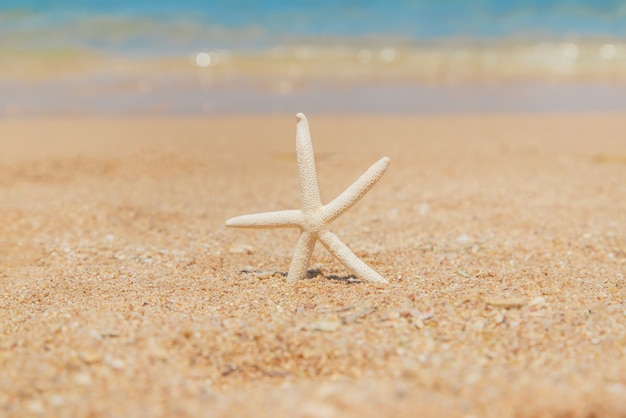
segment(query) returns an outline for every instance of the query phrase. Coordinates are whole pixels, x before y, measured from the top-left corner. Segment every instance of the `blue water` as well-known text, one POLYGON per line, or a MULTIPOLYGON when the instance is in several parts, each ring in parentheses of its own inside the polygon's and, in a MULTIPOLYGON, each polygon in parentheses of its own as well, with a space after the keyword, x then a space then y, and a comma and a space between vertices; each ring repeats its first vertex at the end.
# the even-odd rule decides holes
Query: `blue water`
POLYGON ((579 111, 626 110, 626 0, 264 0, 183 1, 161 0, 0 0, 0 115, 85 113, 108 114, 195 114, 229 112, 312 112, 579 111), (198 54, 212 54, 210 66, 199 64, 198 54))
POLYGON ((368 0, 317 0, 313 1, 275 0, 258 1, 252 0, 206 1, 136 0, 132 1, 112 0, 0 0, 0 48, 87 48, 118 51, 142 51, 146 53, 170 53, 205 48, 251 49, 305 40, 330 39, 333 43, 339 38, 387 38, 417 41, 429 41, 452 38, 487 39, 513 37, 551 39, 599 37, 606 38, 626 38, 626 0, 440 0, 368 0))

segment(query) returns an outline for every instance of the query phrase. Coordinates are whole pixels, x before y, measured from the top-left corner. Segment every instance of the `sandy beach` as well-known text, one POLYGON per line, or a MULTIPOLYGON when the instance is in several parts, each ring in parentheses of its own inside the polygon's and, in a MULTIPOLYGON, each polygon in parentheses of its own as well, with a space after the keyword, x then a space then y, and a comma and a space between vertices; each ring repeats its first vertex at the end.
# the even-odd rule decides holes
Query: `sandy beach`
POLYGON ((298 230, 227 230, 224 220, 242 214, 301 207, 295 159, 295 115, 138 118, 65 117, 0 120, 0 416, 116 417, 224 416, 289 417, 552 417, 626 417, 626 114, 596 114, 396 116, 309 116, 323 203, 329 202, 383 155, 392 158, 386 175, 356 206, 332 224, 332 230, 362 259, 391 282, 384 287, 359 282, 318 243, 313 257, 310 278, 293 283, 285 280, 298 230))

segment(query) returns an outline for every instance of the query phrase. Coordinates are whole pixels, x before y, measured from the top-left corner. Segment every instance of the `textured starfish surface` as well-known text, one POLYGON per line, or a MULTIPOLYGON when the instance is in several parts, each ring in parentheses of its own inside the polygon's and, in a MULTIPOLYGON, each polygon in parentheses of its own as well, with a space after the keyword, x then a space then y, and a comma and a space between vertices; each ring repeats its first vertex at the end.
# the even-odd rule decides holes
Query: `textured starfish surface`
POLYGON ((359 258, 334 234, 328 230, 327 225, 351 207, 366 194, 382 176, 388 167, 390 160, 386 156, 375 163, 348 188, 327 205, 322 205, 320 196, 311 137, 306 117, 300 113, 296 115, 296 152, 302 203, 302 210, 287 210, 239 216, 226 221, 226 226, 244 228, 275 228, 296 227, 302 231, 296 246, 288 274, 288 280, 295 280, 304 278, 317 239, 336 257, 359 277, 370 282, 387 283, 385 279, 359 258))

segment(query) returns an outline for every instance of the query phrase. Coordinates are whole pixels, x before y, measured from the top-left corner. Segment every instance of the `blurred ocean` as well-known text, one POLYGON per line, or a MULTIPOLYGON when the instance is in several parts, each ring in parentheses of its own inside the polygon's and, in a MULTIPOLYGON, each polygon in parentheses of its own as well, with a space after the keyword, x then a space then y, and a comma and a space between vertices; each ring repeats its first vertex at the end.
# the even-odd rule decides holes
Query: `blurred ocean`
POLYGON ((390 1, 318 0, 221 1, 109 0, 0 0, 0 115, 61 114, 186 114, 239 112, 389 112, 626 110, 626 0, 524 0, 404 0, 390 1))

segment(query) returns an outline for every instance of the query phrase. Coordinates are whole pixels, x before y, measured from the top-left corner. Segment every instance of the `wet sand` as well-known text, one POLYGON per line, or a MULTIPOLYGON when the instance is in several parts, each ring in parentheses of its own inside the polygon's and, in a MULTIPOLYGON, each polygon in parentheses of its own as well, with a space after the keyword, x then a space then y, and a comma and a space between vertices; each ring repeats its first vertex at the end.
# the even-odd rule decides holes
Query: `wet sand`
POLYGON ((332 224, 332 231, 391 283, 382 287, 353 281, 349 272, 318 245, 313 256, 310 279, 288 283, 281 273, 286 273, 298 234, 297 230, 229 230, 222 225, 227 218, 241 214, 300 207, 294 151, 295 116, 184 118, 0 119, 0 416, 248 416, 271 417, 486 416, 626 416, 626 114, 575 115, 389 116, 309 116, 323 202, 329 202, 381 156, 390 156, 391 166, 381 181, 352 209, 332 224))

